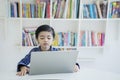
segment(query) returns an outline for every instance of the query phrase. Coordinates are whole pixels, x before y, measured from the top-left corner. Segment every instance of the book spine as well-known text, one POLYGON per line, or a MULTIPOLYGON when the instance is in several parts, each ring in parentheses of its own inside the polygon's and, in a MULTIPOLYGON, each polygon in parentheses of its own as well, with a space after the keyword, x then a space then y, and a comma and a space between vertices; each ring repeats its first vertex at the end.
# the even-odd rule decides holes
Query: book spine
POLYGON ((98 1, 96 1, 97 9, 98 10, 99 18, 102 18, 102 15, 100 6, 100 2, 98 1))

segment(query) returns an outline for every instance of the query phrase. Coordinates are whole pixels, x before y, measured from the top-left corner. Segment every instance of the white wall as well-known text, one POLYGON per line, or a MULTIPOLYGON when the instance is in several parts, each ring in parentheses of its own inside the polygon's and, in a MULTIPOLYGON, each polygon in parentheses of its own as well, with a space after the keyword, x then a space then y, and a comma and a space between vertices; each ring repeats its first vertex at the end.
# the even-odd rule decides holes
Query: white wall
POLYGON ((12 44, 9 43, 11 42, 5 42, 5 40, 2 44, 2 46, 0 46, 0 52, 1 50, 0 57, 0 72, 4 72, 2 71, 6 72, 10 71, 13 70, 11 71, 16 71, 17 67, 17 63, 26 55, 22 53, 21 54, 20 48, 15 46, 12 44))
POLYGON ((99 69, 100 70, 107 71, 115 73, 119 73, 120 75, 120 43, 113 43, 110 45, 105 47, 103 55, 96 58, 95 60, 91 61, 80 61, 81 67, 81 69, 85 67, 90 68, 99 69))
POLYGON ((103 55, 104 56, 96 60, 95 65, 96 63, 96 68, 107 71, 118 73, 120 73, 120 43, 111 43, 113 44, 109 45, 109 47, 107 46, 106 45, 105 50, 103 55))

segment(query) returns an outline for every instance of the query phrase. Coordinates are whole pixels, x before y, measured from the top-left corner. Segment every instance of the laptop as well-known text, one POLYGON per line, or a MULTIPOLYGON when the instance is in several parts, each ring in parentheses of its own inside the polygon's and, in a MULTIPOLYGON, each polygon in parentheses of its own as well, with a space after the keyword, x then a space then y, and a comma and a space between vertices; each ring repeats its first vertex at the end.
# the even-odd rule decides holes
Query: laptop
POLYGON ((30 70, 29 74, 32 75, 46 74, 50 74, 63 73, 72 73, 73 71, 74 66, 75 66, 78 54, 78 51, 44 51, 42 52, 32 52, 31 55, 30 70))

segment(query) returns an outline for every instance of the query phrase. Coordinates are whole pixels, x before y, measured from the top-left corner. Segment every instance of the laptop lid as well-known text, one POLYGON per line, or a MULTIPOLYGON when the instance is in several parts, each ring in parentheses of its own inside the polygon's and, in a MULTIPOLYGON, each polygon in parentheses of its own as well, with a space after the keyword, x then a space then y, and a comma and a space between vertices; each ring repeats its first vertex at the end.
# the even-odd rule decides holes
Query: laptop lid
POLYGON ((41 52, 32 52, 31 55, 30 69, 30 73, 29 74, 31 75, 44 74, 48 74, 63 73, 69 73, 73 72, 73 69, 75 65, 77 59, 78 51, 45 51, 41 52))

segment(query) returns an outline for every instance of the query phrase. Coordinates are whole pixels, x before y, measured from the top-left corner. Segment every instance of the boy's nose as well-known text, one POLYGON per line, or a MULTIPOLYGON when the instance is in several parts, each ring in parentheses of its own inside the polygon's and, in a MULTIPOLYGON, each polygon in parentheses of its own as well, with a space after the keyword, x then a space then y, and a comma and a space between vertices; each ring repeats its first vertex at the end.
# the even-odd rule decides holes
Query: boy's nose
POLYGON ((48 41, 48 39, 46 38, 43 40, 48 41))

